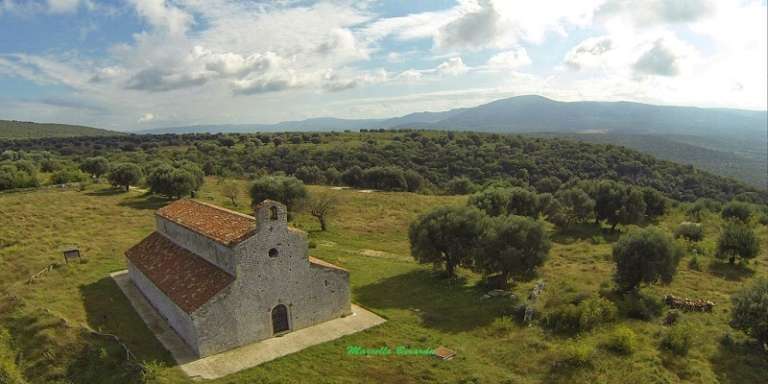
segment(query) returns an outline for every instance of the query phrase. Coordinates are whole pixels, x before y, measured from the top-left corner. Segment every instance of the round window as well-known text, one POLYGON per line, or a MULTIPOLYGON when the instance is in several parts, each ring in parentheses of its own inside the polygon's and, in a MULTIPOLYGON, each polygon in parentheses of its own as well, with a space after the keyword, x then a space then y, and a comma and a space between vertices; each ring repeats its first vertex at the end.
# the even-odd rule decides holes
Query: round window
POLYGON ((277 257, 278 255, 278 250, 275 248, 273 248, 268 251, 269 257, 277 257))

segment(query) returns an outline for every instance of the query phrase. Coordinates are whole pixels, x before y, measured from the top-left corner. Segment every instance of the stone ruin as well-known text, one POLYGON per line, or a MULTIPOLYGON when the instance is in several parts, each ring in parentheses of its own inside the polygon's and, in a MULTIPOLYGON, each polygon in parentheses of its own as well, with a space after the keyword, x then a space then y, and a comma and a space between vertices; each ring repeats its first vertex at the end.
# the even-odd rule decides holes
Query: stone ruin
POLYGON ((712 301, 701 299, 680 298, 673 295, 664 295, 664 301, 669 307, 682 310, 688 312, 712 312, 715 305, 712 301))

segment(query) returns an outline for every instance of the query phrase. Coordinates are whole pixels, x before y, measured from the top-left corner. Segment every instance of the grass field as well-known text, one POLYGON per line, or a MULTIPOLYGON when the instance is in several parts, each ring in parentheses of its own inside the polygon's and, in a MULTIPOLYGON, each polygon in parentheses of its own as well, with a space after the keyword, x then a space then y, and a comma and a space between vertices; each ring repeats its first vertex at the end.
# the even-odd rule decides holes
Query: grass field
MULTIPOLYGON (((310 254, 350 269, 353 301, 389 319, 384 325, 309 349, 212 382, 222 383, 590 383, 761 383, 768 377, 768 358, 758 347, 727 325, 730 307, 729 296, 754 277, 768 275, 768 259, 765 245, 760 256, 746 268, 735 269, 711 262, 719 218, 706 217, 701 272, 689 268, 686 256, 672 285, 646 288, 646 292, 711 299, 717 304, 714 312, 683 314, 680 321, 689 325, 694 333, 692 350, 684 358, 658 348, 665 329, 660 318, 646 321, 622 319, 578 336, 581 344, 596 347, 586 367, 564 368, 555 364, 572 337, 520 324, 512 309, 520 300, 503 298, 481 299, 484 291, 476 285, 480 277, 462 270, 459 281, 442 280, 430 267, 416 264, 409 255, 406 226, 420 213, 434 206, 465 203, 465 197, 428 196, 406 193, 365 193, 312 186, 309 192, 334 194, 340 201, 338 213, 330 220, 329 232, 319 232, 319 225, 310 215, 298 215, 294 225, 308 232, 313 245, 310 254), (432 348, 443 345, 459 352, 456 358, 447 362, 423 356, 365 357, 346 355, 346 347, 351 346, 432 348), (601 346, 618 323, 632 328, 639 336, 637 352, 629 356, 617 355, 601 346), (720 342, 725 333, 732 334, 733 343, 720 342)), ((121 253, 153 230, 153 211, 168 202, 139 192, 119 193, 97 184, 85 191, 50 190, 0 195, 0 294, 0 370, 23 376, 31 383, 185 383, 189 381, 173 364, 169 357, 107 275, 126 266, 121 253), (59 266, 28 285, 26 279, 52 262, 61 262, 60 247, 79 244, 86 262, 59 266), (90 329, 119 336, 148 369, 143 375, 125 360, 122 347, 109 338, 91 334, 90 329)), ((556 233, 550 259, 539 272, 549 292, 597 292, 612 274, 611 246, 617 235, 586 226, 568 234, 556 233)), ((237 207, 221 195, 216 180, 210 178, 197 198, 248 213, 245 183, 237 207)), ((517 297, 525 298, 535 281, 522 281, 512 287, 517 297)), ((684 218, 675 210, 657 224, 670 229, 684 218)), ((768 236, 765 226, 758 228, 763 246, 768 236)))

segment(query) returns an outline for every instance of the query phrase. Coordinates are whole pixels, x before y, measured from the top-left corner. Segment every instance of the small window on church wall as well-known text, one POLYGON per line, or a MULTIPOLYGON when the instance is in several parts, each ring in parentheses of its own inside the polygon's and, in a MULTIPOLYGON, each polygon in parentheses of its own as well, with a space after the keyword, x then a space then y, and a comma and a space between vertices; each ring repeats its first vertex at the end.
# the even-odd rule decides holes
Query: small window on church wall
POLYGON ((268 251, 269 257, 277 257, 278 255, 278 250, 275 248, 273 248, 268 251))
POLYGON ((270 220, 278 220, 278 211, 277 207, 273 206, 271 207, 270 208, 270 220))

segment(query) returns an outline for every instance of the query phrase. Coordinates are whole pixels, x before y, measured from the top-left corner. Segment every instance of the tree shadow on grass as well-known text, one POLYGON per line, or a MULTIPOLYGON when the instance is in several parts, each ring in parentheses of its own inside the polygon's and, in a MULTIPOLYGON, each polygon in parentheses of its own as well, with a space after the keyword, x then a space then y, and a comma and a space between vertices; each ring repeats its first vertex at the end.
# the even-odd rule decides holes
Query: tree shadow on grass
POLYGON ((482 293, 478 288, 468 285, 461 279, 450 279, 442 278, 427 270, 418 270, 390 277, 362 287, 355 290, 355 298, 362 305, 373 309, 384 308, 411 309, 418 314, 424 326, 447 332, 460 332, 467 331, 490 324, 498 317, 511 311, 514 301, 507 298, 499 298, 481 299, 482 293))
POLYGON ((103 188, 85 193, 86 195, 91 196, 111 196, 120 195, 126 193, 123 189, 107 187, 108 188, 103 188))
POLYGON ((617 241, 621 233, 619 230, 612 230, 593 223, 576 223, 564 228, 559 228, 553 233, 552 240, 555 242, 563 244, 569 244, 579 240, 588 240, 596 238, 599 238, 606 242, 611 243, 617 241))
POLYGON ((759 383, 764 382, 768 376, 768 351, 764 351, 762 347, 756 342, 749 340, 725 345, 721 343, 717 352, 710 360, 714 371, 720 383, 730 383, 734 384, 747 383, 759 383))
POLYGON ((171 200, 157 196, 153 195, 146 194, 141 196, 129 198, 122 201, 118 203, 119 206, 126 207, 143 210, 156 210, 163 207, 171 202, 171 200))
POLYGON ((741 281, 754 275, 755 271, 742 263, 732 264, 715 260, 708 265, 708 271, 715 276, 731 281, 741 281))
POLYGON ((80 291, 82 296, 87 317, 87 324, 94 330, 115 335, 132 351, 140 363, 156 361, 172 366, 176 365, 172 356, 157 339, 138 314, 120 289, 111 277, 105 277, 93 283, 80 286, 80 291))

